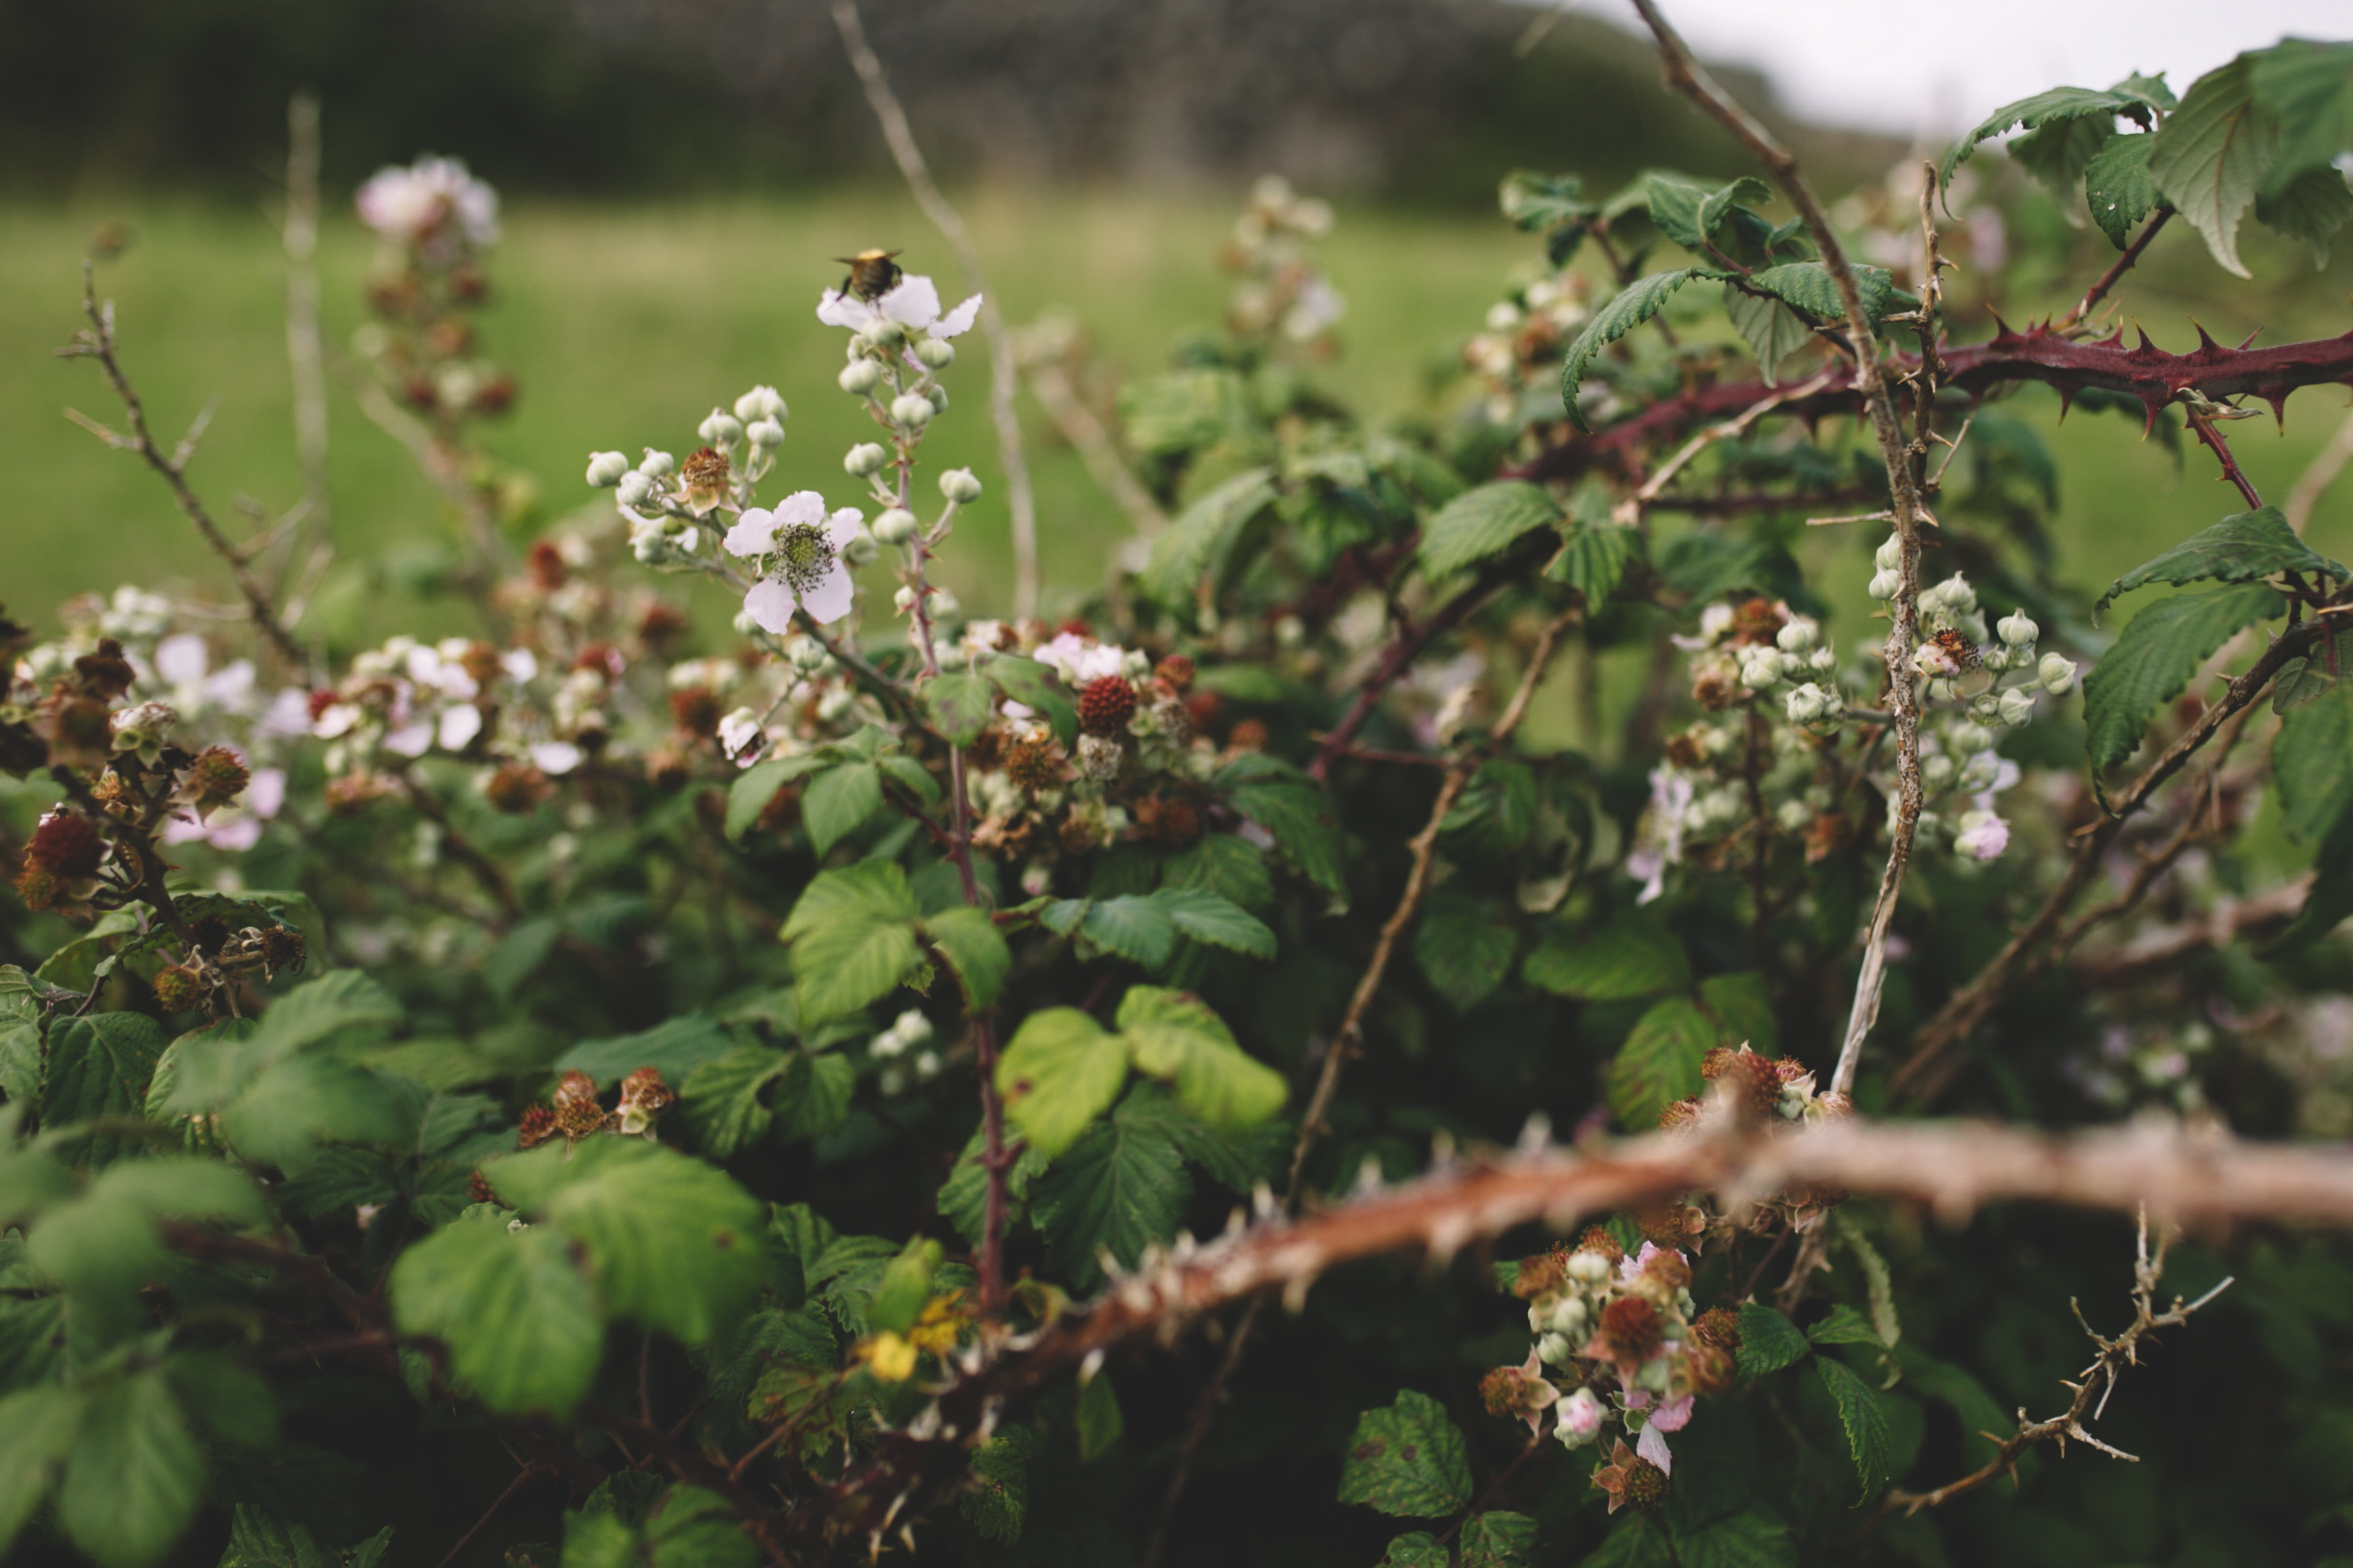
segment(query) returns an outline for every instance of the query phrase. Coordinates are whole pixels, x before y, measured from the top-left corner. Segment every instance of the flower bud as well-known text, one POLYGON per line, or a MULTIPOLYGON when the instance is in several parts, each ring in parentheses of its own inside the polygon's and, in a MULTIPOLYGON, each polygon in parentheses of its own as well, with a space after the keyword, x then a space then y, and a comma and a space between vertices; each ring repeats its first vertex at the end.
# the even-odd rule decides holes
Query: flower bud
POLYGON ((1933 754, 1920 758, 1922 783, 1929 791, 1939 791, 1949 786, 1955 775, 1955 765, 1951 757, 1941 754, 1933 754))
POLYGON ((945 386, 934 385, 921 394, 930 403, 935 414, 946 412, 949 404, 949 394, 945 386))
POLYGON ((1796 615, 1779 629, 1776 636, 1776 644, 1781 651, 1791 654, 1802 654, 1812 651, 1820 641, 1819 625, 1809 618, 1796 615))
POLYGON ((2039 628, 2036 623, 2020 610, 1997 623, 1996 629, 2001 642, 2013 648, 2030 646, 2036 642, 2039 635, 2039 628))
POLYGON ((935 619, 944 620, 957 616, 961 611, 960 601, 950 589, 941 586, 931 590, 932 613, 935 619))
POLYGON ((952 363, 957 356, 953 343, 942 338, 927 337, 917 343, 914 351, 917 359, 927 367, 934 369, 944 368, 952 363))
POLYGON ((1556 1435, 1564 1448, 1574 1449, 1593 1441, 1600 1431, 1605 1412, 1600 1399, 1591 1387, 1580 1387, 1558 1403, 1556 1435))
POLYGON ((615 486, 631 467, 625 455, 618 452, 606 451, 592 454, 587 466, 586 483, 595 488, 609 488, 615 486))
POLYGON ((1808 683, 1800 686, 1791 692, 1786 700, 1785 708, 1789 722, 1802 725, 1813 722, 1823 717, 1831 704, 1829 695, 1816 685, 1808 683))
POLYGON ((2002 722, 2009 727, 2022 726, 2032 719, 2036 704, 2035 696, 2031 688, 2013 688, 2000 693, 1999 713, 2002 722))
POLYGON ((1837 659, 1835 653, 1830 647, 1824 646, 1814 650, 1806 662, 1815 673, 1828 674, 1836 669, 1837 659))
POLYGON ((774 386, 762 385, 755 387, 738 398, 734 405, 735 415, 748 426, 760 420, 783 421, 787 414, 787 404, 774 386))
POLYGON ((940 477, 939 484, 942 494, 949 501, 961 504, 976 500, 982 492, 982 485, 968 467, 945 471, 940 477))
POLYGON ((1544 1327, 1550 1333, 1573 1337, 1582 1335, 1588 1326, 1589 1310, 1583 1298, 1572 1294, 1561 1297, 1554 1302, 1547 1315, 1544 1327))
POLYGON ((912 586, 901 586, 896 593, 894 598, 895 610, 900 614, 907 614, 913 610, 917 601, 916 592, 912 586))
POLYGON ((2077 677, 2073 663, 2055 651, 2042 655, 2037 674, 2040 683, 2046 692, 2054 696, 2064 696, 2072 690, 2077 677))
POLYGON ((903 341, 905 334, 904 325, 888 316, 877 315, 862 328, 859 334, 865 341, 880 348, 891 348, 903 341))
POLYGON ((882 369, 871 360, 858 359, 847 364, 838 377, 838 385, 846 392, 856 395, 866 395, 882 380, 882 369))
POLYGON ((890 407, 890 416, 894 424, 912 430, 918 430, 928 424, 937 412, 930 399, 919 394, 907 393, 895 398, 890 407))
POLYGON ((1959 755, 1972 755, 1988 750, 1992 746, 1994 737, 1990 731, 1978 725, 1965 723, 1955 727, 1948 732, 1947 739, 1953 751, 1959 755))
POLYGON ((764 418, 752 422, 745 430, 746 437, 755 448, 770 449, 781 445, 785 438, 785 430, 782 423, 772 418, 764 418))
POLYGON ((1902 545, 1899 537, 1892 535, 1876 549, 1874 561, 1875 567, 1881 571, 1900 571, 1902 555, 1902 545))
POLYGON ((638 466, 638 471, 650 477, 659 478, 675 471, 676 464, 673 455, 647 447, 644 459, 638 466))
POLYGON ((1602 1284, 1610 1278, 1614 1268, 1610 1259, 1600 1252, 1590 1248, 1580 1248, 1569 1256, 1565 1265, 1568 1276, 1572 1282, 1589 1287, 1602 1284))
POLYGON ((844 470, 854 477, 868 477, 879 471, 887 463, 888 455, 884 447, 877 443, 867 442, 852 446, 845 455, 843 462, 844 470))
POLYGON ((878 557, 880 546, 871 532, 862 530, 846 539, 840 547, 842 560, 851 567, 864 567, 878 557))
POLYGON ((1536 1348, 1538 1360, 1546 1365, 1558 1367, 1566 1365, 1573 1359, 1574 1351, 1571 1341, 1564 1336, 1548 1333, 1539 1337, 1536 1348))
POLYGON ((1743 685, 1752 690, 1761 690, 1778 682, 1783 672, 1784 664, 1780 655, 1772 649, 1748 650, 1742 660, 1740 678, 1743 685))
POLYGON ((1890 569, 1883 569, 1876 572, 1868 584, 1867 593, 1873 598, 1883 600, 1892 600, 1901 590, 1901 577, 1898 571, 1890 569))
POLYGON ((893 507, 882 512, 873 521, 872 536, 883 545, 897 545, 906 544, 916 536, 920 526, 919 520, 913 513, 901 508, 893 507))
POLYGON ((632 508, 642 507, 654 494, 655 481, 643 471, 631 471, 620 476, 617 487, 617 498, 620 505, 632 508))
POLYGON ((743 438, 744 430, 742 423, 721 409, 715 408, 697 427, 697 435, 707 445, 721 446, 730 444, 743 438))

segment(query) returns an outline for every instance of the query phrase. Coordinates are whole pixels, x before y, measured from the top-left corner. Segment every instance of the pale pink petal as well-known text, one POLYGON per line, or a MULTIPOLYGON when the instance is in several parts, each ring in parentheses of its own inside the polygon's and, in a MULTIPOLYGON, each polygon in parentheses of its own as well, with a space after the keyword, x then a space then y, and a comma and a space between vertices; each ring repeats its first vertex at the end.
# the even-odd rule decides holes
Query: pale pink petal
POLYGON ((524 683, 534 679, 538 672, 537 660, 531 651, 526 649, 514 649, 501 653, 499 662, 502 671, 508 679, 517 683, 524 683))
POLYGON ((1671 1474, 1672 1459, 1664 1435, 1655 1422, 1644 1426, 1637 1441, 1636 1451, 1643 1458, 1657 1466, 1663 1472, 1671 1474))
POLYGON ((1694 1396, 1688 1393, 1664 1402, 1650 1421, 1652 1425, 1665 1432, 1679 1431, 1687 1424, 1693 1412, 1694 1396))
POLYGON ((982 297, 976 294, 968 298, 928 329, 928 335, 935 338, 954 338, 970 331, 976 320, 982 297))
POLYGON ((848 614, 854 601, 854 587, 850 573, 837 558, 830 563, 817 582, 803 596, 802 604, 812 620, 821 625, 834 622, 848 614))
POLYGON ((758 625, 772 634, 782 634, 789 628, 797 599, 790 586, 780 578, 768 577, 756 582, 746 594, 744 607, 758 625))
POLYGON ((261 835, 261 823, 254 817, 241 815, 228 819, 215 822, 205 836, 213 848, 227 852, 243 852, 254 847, 261 835))
POLYGON ((256 818, 273 819, 282 808, 286 792, 286 775, 283 769, 264 768, 254 772, 241 803, 256 818))
POLYGON ((921 329, 928 327, 939 319, 941 306, 936 287, 928 277, 908 275, 877 302, 881 313, 908 328, 921 329))
POLYGON ((153 660, 156 672, 164 680, 175 686, 193 684, 203 678, 208 668, 208 654, 203 638, 193 634, 183 633, 165 638, 157 645, 153 660))
POLYGON ((862 512, 858 508, 848 507, 835 511, 827 520, 829 536, 836 548, 840 549, 862 531, 864 520, 862 512))
POLYGON ((578 766, 583 755, 579 747, 573 743, 564 741, 537 742, 528 749, 533 765, 546 774, 560 775, 568 773, 578 766))
POLYGON ((723 545, 730 553, 738 557, 756 556, 770 547, 781 524, 777 515, 766 509, 754 508, 743 512, 723 537, 723 545))
POLYGON ((444 709, 440 716, 437 728, 437 737, 441 749, 452 752, 462 752, 482 730, 482 714, 477 707, 467 704, 444 709))
POLYGON ((396 755, 412 758, 420 757, 434 744, 435 727, 429 722, 418 722, 405 726, 387 734, 383 742, 384 748, 396 755))
POLYGON ((876 312, 872 306, 853 296, 833 290, 826 290, 816 310, 817 319, 826 324, 857 331, 875 318, 876 312))
POLYGON ((207 839, 211 833, 206 826, 185 816, 174 814, 166 818, 162 826, 161 837, 166 845, 176 845, 207 839))

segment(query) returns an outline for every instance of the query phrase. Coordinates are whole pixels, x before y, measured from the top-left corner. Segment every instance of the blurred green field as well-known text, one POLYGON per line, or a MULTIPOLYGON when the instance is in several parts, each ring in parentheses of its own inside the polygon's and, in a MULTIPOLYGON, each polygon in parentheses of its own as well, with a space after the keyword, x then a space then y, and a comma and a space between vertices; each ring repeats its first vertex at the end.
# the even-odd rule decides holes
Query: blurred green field
MULTIPOLYGON (((791 407, 782 477, 847 496, 838 454, 871 429, 833 385, 841 335, 813 319, 814 300, 842 271, 829 258, 869 245, 899 246, 954 299, 945 249, 905 200, 848 190, 816 197, 660 207, 511 202, 483 329, 486 350, 521 378, 520 404, 488 437, 500 460, 536 479, 541 520, 601 502, 578 477, 591 448, 690 447, 699 415, 759 381, 779 385, 791 407)), ((75 325, 79 256, 96 221, 127 223, 134 243, 100 272, 101 292, 118 300, 124 359, 167 440, 211 397, 221 401, 190 479, 225 517, 238 495, 276 511, 297 494, 278 237, 269 213, 147 198, 57 207, 12 205, 0 217, 0 442, 13 477, 0 600, 44 627, 64 598, 135 580, 220 603, 227 587, 153 476, 64 421, 64 406, 117 418, 94 367, 51 357, 75 325)), ((1214 262, 1233 208, 1226 196, 985 189, 963 199, 1010 320, 1068 308, 1112 366, 1156 369, 1181 333, 1216 324, 1227 282, 1214 262)), ((1535 249, 1501 222, 1347 208, 1324 257, 1349 305, 1344 358, 1322 373, 1336 389, 1375 415, 1434 412, 1429 378, 1535 249)), ((2050 434, 2063 476, 2060 532, 2078 580, 2103 579, 2236 506, 2199 454, 2181 471, 2127 420, 2080 414, 2050 434)), ((332 501, 340 577, 318 610, 334 642, 382 637, 413 614, 374 566, 448 534, 446 507, 410 462, 338 389, 333 398, 332 501)), ((2189 347, 2193 313, 2221 338, 2267 325, 2271 337, 2344 330, 2353 261, 2340 254, 2322 278, 2288 252, 2249 247, 2264 287, 2236 294, 2189 234, 2171 233, 2123 293, 2128 310, 2167 348, 2189 347)), ((959 401, 930 447, 946 465, 970 463, 992 486, 951 550, 944 576, 976 613, 1006 607, 1006 517, 985 409, 985 368, 975 351, 951 374, 959 401)), ((1126 524, 1029 407, 1049 603, 1098 585, 1126 524)), ((2275 500, 2341 418, 2332 392, 2299 393, 2284 439, 2263 419, 2232 427, 2249 472, 2275 500)), ((2110 253, 2097 235, 2069 233, 2032 206, 2014 229, 2053 298, 2005 301, 2013 320, 2069 298, 2110 253)), ((321 250, 328 341, 344 346, 363 318, 360 290, 371 241, 351 220, 329 223, 321 250)), ((2315 544, 2353 556, 2353 480, 2314 519, 2315 544)), ((2007 406, 2050 432, 2057 403, 2036 389, 2007 406)))

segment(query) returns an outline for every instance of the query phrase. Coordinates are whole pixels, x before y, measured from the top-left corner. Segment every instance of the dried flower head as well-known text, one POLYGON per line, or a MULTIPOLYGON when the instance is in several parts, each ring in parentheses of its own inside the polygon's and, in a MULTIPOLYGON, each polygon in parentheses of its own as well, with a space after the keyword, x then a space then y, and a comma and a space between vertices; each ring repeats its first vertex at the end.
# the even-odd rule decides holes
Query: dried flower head
POLYGON ((1025 789, 1034 791, 1051 787, 1062 780, 1062 764, 1058 746, 1050 735, 1039 734, 1026 737, 1016 742, 1006 751, 1003 769, 1011 781, 1025 789))
POLYGON ((77 881, 94 875, 105 852, 105 842, 94 824, 77 812, 60 810, 44 817, 37 826, 24 850, 24 864, 43 870, 63 881, 77 881))
POLYGON ((558 1129, 554 1112, 547 1106, 532 1105, 524 1110, 520 1120, 518 1134, 520 1147, 526 1150, 538 1147, 557 1135, 558 1129))
POLYGON ((215 745, 207 748, 194 758, 183 781, 182 791, 202 819, 212 811, 232 801, 248 787, 250 775, 246 762, 238 754, 225 746, 215 745))
POLYGON ((1565 1254, 1562 1248, 1557 1248, 1521 1260, 1512 1285, 1512 1293, 1522 1299, 1536 1299, 1558 1292, 1566 1284, 1565 1254))
POLYGON ((134 672, 120 642, 112 638, 101 639, 94 652, 76 658, 73 666, 77 682, 83 695, 103 702, 111 702, 126 694, 134 680, 134 672))
POLYGON ((1269 732, 1264 723, 1256 719, 1244 719, 1235 725, 1228 738, 1229 745, 1235 752, 1263 752, 1269 740, 1269 732))
POLYGON ((1594 1252, 1605 1258, 1613 1267, 1617 1266, 1625 1255, 1614 1233, 1606 1227, 1597 1225, 1589 1228, 1580 1238, 1574 1250, 1594 1252))
POLYGON ((1118 742, 1105 735, 1089 733, 1080 736, 1076 759, 1077 766, 1082 776, 1097 783, 1110 783, 1119 776, 1125 756, 1118 742))
POLYGON ((155 974, 153 985, 157 1002, 167 1014, 192 1011, 201 1006, 210 988, 201 970, 193 967, 166 966, 155 974))
POLYGON ((1692 1323, 1691 1337, 1700 1343, 1730 1352, 1737 1352, 1740 1342, 1739 1321, 1736 1312, 1726 1307, 1714 1307, 1699 1315, 1692 1323))
POLYGON ((1656 1306, 1639 1295, 1621 1295, 1612 1300, 1601 1313, 1600 1331, 1613 1358, 1624 1364, 1641 1364, 1656 1353, 1664 1340, 1665 1318, 1656 1306))
POLYGON ((724 451, 706 446, 692 452, 681 465, 680 473, 686 490, 686 505, 698 516, 707 514, 728 497, 732 470, 729 458, 724 451))
POLYGON ((1190 691, 1196 675, 1195 663, 1190 657, 1179 654, 1171 654, 1162 658, 1155 667, 1155 676, 1180 697, 1190 691))
POLYGON ((526 814, 534 810, 553 792, 553 785, 540 769, 524 762, 509 762, 497 767, 485 784, 485 794, 491 805, 502 813, 516 815, 526 814))

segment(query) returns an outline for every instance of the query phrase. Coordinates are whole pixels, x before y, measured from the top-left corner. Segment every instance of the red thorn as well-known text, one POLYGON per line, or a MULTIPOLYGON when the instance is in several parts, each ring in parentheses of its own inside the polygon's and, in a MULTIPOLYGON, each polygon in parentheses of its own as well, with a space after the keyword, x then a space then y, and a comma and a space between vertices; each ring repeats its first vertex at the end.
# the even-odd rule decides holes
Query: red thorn
POLYGON ((2259 326, 2237 346, 2238 350, 2243 351, 2252 346, 2256 339, 2263 329, 2259 326))
POLYGON ((2192 318, 2192 323, 2200 340, 2200 353, 2220 351, 2220 345, 2215 342, 2202 325, 2192 318))
POLYGON ((2142 439, 2145 441, 2152 431, 2155 420, 2164 405, 2160 402, 2144 396, 2143 400, 2146 412, 2146 415, 2142 439))
POLYGON ((2124 329, 2120 323, 2106 339, 2099 340, 2099 346, 2105 347, 2121 347, 2124 336, 2124 329))
POLYGON ((2058 389, 2062 407, 2058 422, 2063 424, 2072 407, 2075 392, 2074 388, 2062 385, 2058 389))
POLYGON ((2006 323, 1997 310, 1989 307, 1989 313, 1992 315, 1997 329, 1995 337, 1992 341, 1996 344, 2008 344, 2022 341, 2019 335, 2006 323))
POLYGON ((2287 394, 2284 391, 2264 391, 2259 390, 2257 395, 2260 396, 2272 407, 2279 431, 2283 436, 2285 432, 2285 406, 2287 394))
POLYGON ((2136 323, 2135 328, 2140 339, 2138 346, 2133 352, 2137 354, 2154 354, 2161 353, 2153 343, 2145 330, 2136 323))

